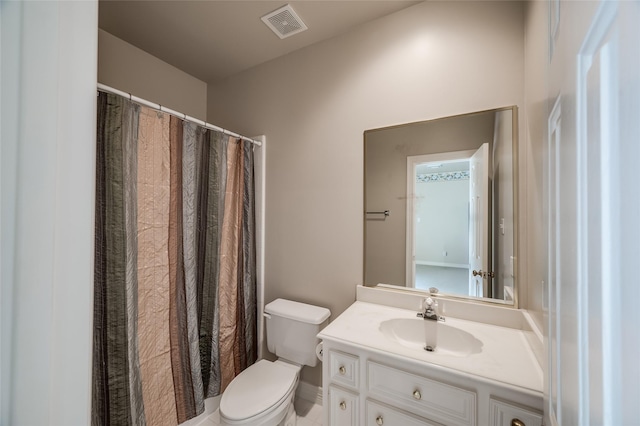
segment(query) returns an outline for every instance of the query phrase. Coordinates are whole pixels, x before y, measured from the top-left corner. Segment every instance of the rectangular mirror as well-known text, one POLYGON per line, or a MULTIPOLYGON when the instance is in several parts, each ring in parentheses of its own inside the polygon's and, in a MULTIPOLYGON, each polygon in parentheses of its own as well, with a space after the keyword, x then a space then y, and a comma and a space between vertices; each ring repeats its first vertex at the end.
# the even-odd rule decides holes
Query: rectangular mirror
POLYGON ((517 107, 513 106, 378 129, 367 130, 364 135, 364 284, 368 286, 385 285, 400 286, 418 291, 436 291, 443 295, 467 298, 478 298, 492 302, 517 305, 517 296, 515 264, 517 257, 517 107))

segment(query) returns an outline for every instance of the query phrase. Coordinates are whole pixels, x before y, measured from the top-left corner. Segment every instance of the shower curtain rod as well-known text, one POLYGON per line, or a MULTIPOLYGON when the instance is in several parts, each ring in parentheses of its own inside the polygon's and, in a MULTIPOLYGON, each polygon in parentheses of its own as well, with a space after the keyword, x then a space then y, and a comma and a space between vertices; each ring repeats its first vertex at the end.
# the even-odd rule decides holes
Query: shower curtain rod
POLYGON ((108 86, 100 83, 98 83, 96 88, 100 91, 107 92, 127 98, 132 101, 156 110, 168 113, 184 120, 198 124, 209 129, 219 131, 228 135, 242 139, 258 146, 262 146, 261 142, 214 125, 163 106, 159 104, 151 102, 128 93, 108 86))

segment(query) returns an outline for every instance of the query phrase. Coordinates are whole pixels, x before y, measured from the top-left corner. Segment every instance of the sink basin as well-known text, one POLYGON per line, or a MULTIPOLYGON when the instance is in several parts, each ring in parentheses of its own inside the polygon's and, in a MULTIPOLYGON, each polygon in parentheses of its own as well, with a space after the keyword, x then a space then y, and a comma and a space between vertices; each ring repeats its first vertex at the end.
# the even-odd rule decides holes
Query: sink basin
POLYGON ((383 321, 380 325, 380 330, 386 338, 408 348, 419 350, 426 353, 432 353, 462 357, 481 352, 483 346, 482 342, 469 333, 442 322, 438 322, 437 344, 434 352, 428 352, 424 350, 425 342, 425 320, 418 318, 414 319, 400 318, 383 321))

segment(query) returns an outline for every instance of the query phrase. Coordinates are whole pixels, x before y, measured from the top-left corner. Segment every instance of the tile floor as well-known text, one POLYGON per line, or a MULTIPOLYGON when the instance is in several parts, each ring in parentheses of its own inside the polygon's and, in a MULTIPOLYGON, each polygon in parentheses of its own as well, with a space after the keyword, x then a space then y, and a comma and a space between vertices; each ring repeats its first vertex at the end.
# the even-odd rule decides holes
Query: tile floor
POLYGON ((294 403, 297 415, 297 426, 323 426, 322 417, 322 406, 306 400, 298 398, 294 403))
MULTIPOLYGON (((297 415, 297 426, 322 426, 322 406, 306 400, 298 398, 294 404, 297 415)), ((217 410, 215 412, 203 420, 202 422, 198 423, 198 426, 217 426, 220 424, 219 413, 217 410)))

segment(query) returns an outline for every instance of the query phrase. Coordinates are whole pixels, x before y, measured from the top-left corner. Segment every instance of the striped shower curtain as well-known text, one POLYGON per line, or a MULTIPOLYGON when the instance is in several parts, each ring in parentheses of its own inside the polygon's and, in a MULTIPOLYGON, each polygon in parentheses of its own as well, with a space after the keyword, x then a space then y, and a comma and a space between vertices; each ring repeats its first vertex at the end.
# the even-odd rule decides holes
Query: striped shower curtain
POLYGON ((98 93, 98 106, 95 248, 92 425, 177 425, 204 412, 204 398, 219 395, 236 375, 255 361, 257 356, 253 151, 251 144, 132 102, 118 95, 98 93))

